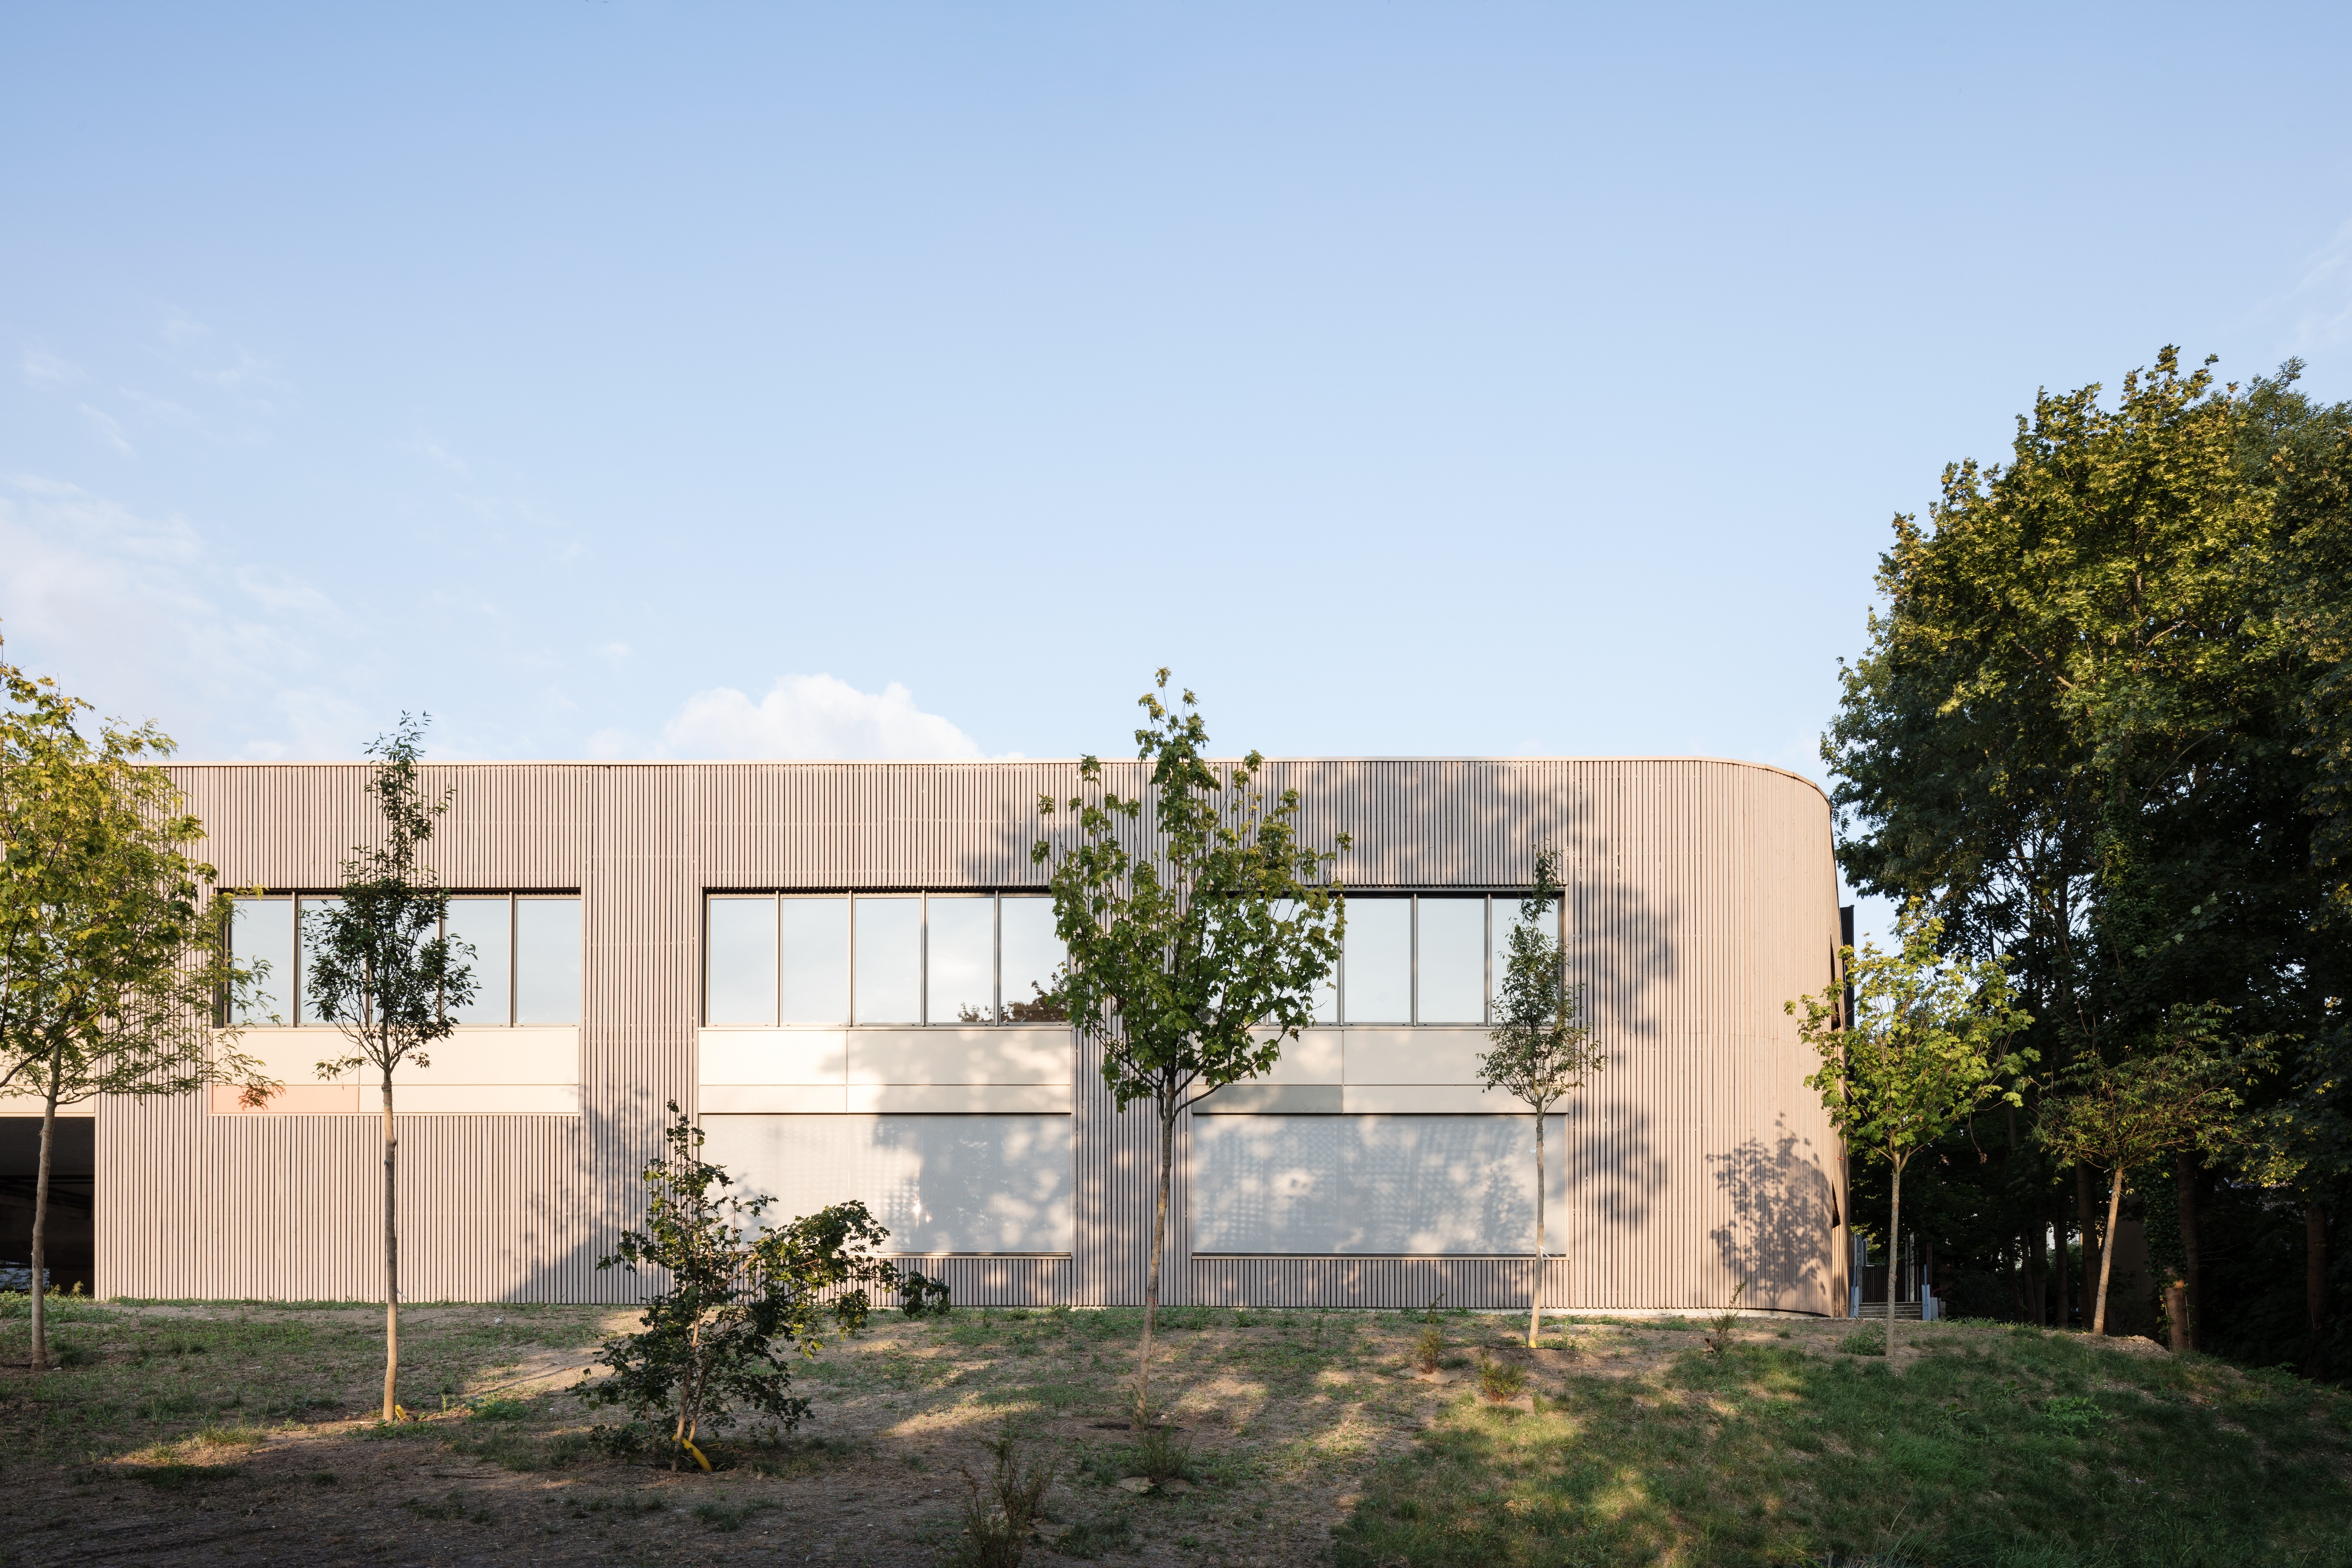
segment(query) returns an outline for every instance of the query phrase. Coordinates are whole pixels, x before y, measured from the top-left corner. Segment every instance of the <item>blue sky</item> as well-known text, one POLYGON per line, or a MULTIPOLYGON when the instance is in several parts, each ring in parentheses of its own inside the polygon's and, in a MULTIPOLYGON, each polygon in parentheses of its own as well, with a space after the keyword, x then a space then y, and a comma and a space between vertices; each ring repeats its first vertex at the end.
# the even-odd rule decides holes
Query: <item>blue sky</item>
POLYGON ((2169 341, 2243 377, 2302 354, 2313 391, 2352 396, 2352 12, 2341 7, 1696 8, 1444 5, 691 6, 570 1, 488 6, 13 6, 0 25, 0 627, 7 656, 121 715, 159 720, 191 757, 351 756, 402 709, 430 710, 445 756, 1066 754, 1123 748, 1136 695, 1163 662, 1202 692, 1220 742, 1287 753, 1709 753, 1809 771, 1894 511, 1925 510, 1948 459, 2000 457, 2036 387, 2115 382, 2169 341))

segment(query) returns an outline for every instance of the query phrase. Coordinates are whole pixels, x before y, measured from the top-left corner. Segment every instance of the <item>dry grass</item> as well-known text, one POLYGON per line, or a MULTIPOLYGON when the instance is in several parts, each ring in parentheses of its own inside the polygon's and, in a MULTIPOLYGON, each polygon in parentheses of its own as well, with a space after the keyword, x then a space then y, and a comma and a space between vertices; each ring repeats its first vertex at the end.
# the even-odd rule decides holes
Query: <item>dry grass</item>
MULTIPOLYGON (((959 1310, 947 1320, 877 1319, 873 1331, 803 1368, 817 1419, 791 1438, 740 1433, 710 1446, 718 1474, 671 1474, 617 1458, 590 1440, 591 1413, 557 1390, 618 1313, 583 1308, 423 1307, 407 1315, 408 1405, 427 1419, 387 1429, 368 1419, 379 1371, 380 1315, 366 1307, 110 1306, 72 1308, 61 1328, 78 1364, 35 1381, 0 1370, 0 1551, 5 1563, 653 1563, 745 1555, 849 1563, 934 1565, 956 1549, 969 1498, 961 1473, 992 1474, 990 1441, 1009 1431, 1026 1463, 1055 1468, 1028 1559, 1219 1564, 1432 1563, 1799 1562, 1889 1545, 1879 1525, 1906 1504, 1893 1499, 1850 1529, 1819 1484, 1870 1442, 1821 1421, 1927 1392, 1955 1353, 1998 1355, 1994 1377, 2049 1384, 2025 1405, 2063 1440, 2098 1446, 2137 1433, 2198 1454, 2212 1424, 2286 1420, 2232 1391, 2266 1385, 2211 1363, 1937 1324, 1888 1364, 1842 1353, 1843 1325, 1747 1320, 1720 1358, 1707 1355, 1696 1322, 1576 1321, 1529 1352, 1510 1319, 1444 1314, 1447 1358, 1517 1374, 1537 1398, 1532 1414, 1483 1403, 1475 1377, 1438 1384, 1414 1376, 1423 1315, 1172 1310, 1155 1381, 1174 1429, 1139 1446, 1123 1420, 1136 1313, 959 1310), (2163 1426, 2109 1405, 2103 1368, 2187 1375, 2163 1426)), ((2263 1396, 2299 1410, 2306 1461, 2282 1529, 2341 1501, 2342 1400, 2282 1387, 2263 1396)), ((1923 1453, 1908 1432, 1875 1471, 1921 1499, 1943 1495, 1890 1457, 1923 1453)), ((0 1357, 23 1362, 23 1322, 0 1308, 0 1357)), ((2257 1485, 2264 1460, 2238 1462, 2233 1486, 2257 1485)))

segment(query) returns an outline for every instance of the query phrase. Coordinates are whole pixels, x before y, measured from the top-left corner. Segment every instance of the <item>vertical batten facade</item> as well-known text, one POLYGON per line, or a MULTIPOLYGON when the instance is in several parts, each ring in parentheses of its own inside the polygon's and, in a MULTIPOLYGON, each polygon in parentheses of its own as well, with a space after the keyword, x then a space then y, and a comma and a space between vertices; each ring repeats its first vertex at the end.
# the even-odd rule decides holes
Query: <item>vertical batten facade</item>
MULTIPOLYGON (((577 1019, 533 1026, 521 1010, 476 1031, 400 1121, 403 1275, 412 1300, 629 1300, 633 1282, 593 1267, 641 1210, 639 1170, 656 1152, 667 1102, 686 1107, 772 1191, 820 1195, 832 1173, 794 1151, 842 1150, 909 1234, 942 1238, 919 1262, 967 1303, 1133 1304, 1145 1287, 1157 1136, 1149 1110, 1116 1112, 1090 1047, 1064 1029, 989 1022, 1017 996, 1007 974, 995 1015, 866 1020, 711 1016, 711 900, 912 900, 876 913, 947 933, 934 901, 992 894, 1000 911, 1039 891, 1037 796, 1074 792, 1075 763, 461 763, 426 768, 426 787, 456 791, 430 859, 452 890, 578 904, 577 1019), (1051 1170, 984 1148, 1007 1128, 1051 1170)), ((1490 899, 1491 917, 1449 906, 1444 931, 1507 918, 1539 841, 1564 851, 1563 938, 1610 1064, 1553 1121, 1546 1299, 1556 1309, 1693 1309, 1719 1305, 1743 1279, 1750 1306, 1835 1313, 1844 1303, 1842 1152, 1803 1077, 1812 1064, 1781 1004, 1832 979, 1839 928, 1829 805, 1811 783, 1766 766, 1703 760, 1296 760, 1271 763, 1268 787, 1298 789, 1309 840, 1354 839, 1337 870, 1352 898, 1490 899)), ((1274 1089, 1203 1106, 1180 1127, 1164 1299, 1208 1304, 1509 1307, 1530 1283, 1514 1166, 1475 1163, 1511 1138, 1464 1079, 1479 1025, 1339 1016, 1288 1058, 1274 1089), (1192 1178, 1204 1169, 1247 1190, 1194 1218, 1192 1178)), ((149 1297, 364 1299, 380 1289, 381 1143, 372 1084, 352 1113, 323 1085, 307 1110, 239 1111, 227 1099, 104 1102, 97 1116, 97 1273, 101 1293, 149 1297)), ((173 766, 226 883, 289 899, 331 891, 341 861, 376 831, 362 763, 173 766)), ((258 1025, 245 1037, 292 1086, 327 1030, 258 1025)), ((1013 919, 956 910, 964 932, 1013 919)), ((1136 765, 1110 765, 1114 788, 1138 790, 1136 765)), ((1351 995, 1378 990, 1366 958, 1351 995)))

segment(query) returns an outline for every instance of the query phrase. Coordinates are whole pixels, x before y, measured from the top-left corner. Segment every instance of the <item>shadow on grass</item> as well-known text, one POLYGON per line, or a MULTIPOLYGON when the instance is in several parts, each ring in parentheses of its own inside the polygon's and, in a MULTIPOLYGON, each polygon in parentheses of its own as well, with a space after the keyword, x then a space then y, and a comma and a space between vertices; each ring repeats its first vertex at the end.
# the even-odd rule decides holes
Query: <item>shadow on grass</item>
POLYGON ((2345 1468, 2352 1401, 2308 1384, 2249 1377, 2194 1358, 2140 1358, 2077 1339, 2029 1332, 1934 1348, 1904 1372, 1774 1346, 1738 1346, 1719 1363, 1693 1351, 1647 1380, 1576 1376, 1533 1415, 1492 1411, 1465 1399, 1449 1407, 1412 1456, 1382 1465, 1336 1540, 1339 1568, 1380 1564, 1459 1565, 1693 1563, 1736 1564, 1863 1560, 1957 1565, 2148 1565, 2352 1562, 2342 1524, 2352 1511, 2345 1468))

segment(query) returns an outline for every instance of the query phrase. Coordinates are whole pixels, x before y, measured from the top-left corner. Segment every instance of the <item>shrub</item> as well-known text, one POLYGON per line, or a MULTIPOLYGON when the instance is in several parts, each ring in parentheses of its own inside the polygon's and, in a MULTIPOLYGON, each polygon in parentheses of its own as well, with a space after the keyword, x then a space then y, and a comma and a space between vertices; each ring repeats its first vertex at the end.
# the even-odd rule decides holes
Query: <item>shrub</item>
POLYGON ((1433 1321, 1423 1328, 1416 1340, 1416 1364, 1422 1373, 1435 1373, 1444 1358, 1446 1347, 1444 1332, 1433 1321))
POLYGON ((578 1385, 579 1396, 667 1425, 672 1468, 688 1455, 705 1471, 712 1468, 695 1440, 702 1431, 732 1426, 737 1407, 748 1407, 788 1432, 806 1415, 808 1401, 791 1395, 790 1353, 819 1350, 828 1315, 845 1335, 861 1329, 871 1309, 865 1287, 895 1285, 895 1270, 876 1253, 888 1233, 856 1201, 834 1205, 777 1229, 760 1223, 768 1200, 723 1195, 732 1179, 698 1156, 704 1134, 670 1102, 676 1123, 666 1131, 667 1155, 643 1172, 650 1194, 647 1233, 624 1232, 616 1250, 597 1266, 657 1272, 668 1285, 646 1303, 640 1331, 607 1341, 598 1354, 614 1371, 606 1380, 578 1385))
POLYGON ((1878 1331, 1864 1329, 1850 1332, 1841 1341, 1840 1349, 1848 1354, 1870 1356, 1884 1356, 1886 1352, 1885 1334, 1878 1331))
POLYGON ((1487 1400, 1499 1403, 1517 1398, 1525 1389, 1527 1378, 1524 1369, 1515 1363, 1496 1362, 1482 1351, 1479 1364, 1480 1394, 1487 1400))
POLYGON ((930 1279, 918 1271, 908 1270, 898 1285, 902 1310, 908 1318, 919 1318, 928 1315, 946 1316, 952 1309, 950 1289, 945 1281, 930 1279))
POLYGON ((1032 1542, 1045 1494, 1055 1479, 1057 1467, 1051 1459, 1024 1464, 1015 1440, 1008 1428, 987 1445, 995 1460, 992 1472, 984 1481, 963 1467, 965 1530, 948 1558, 958 1568, 1019 1568, 1032 1542))

